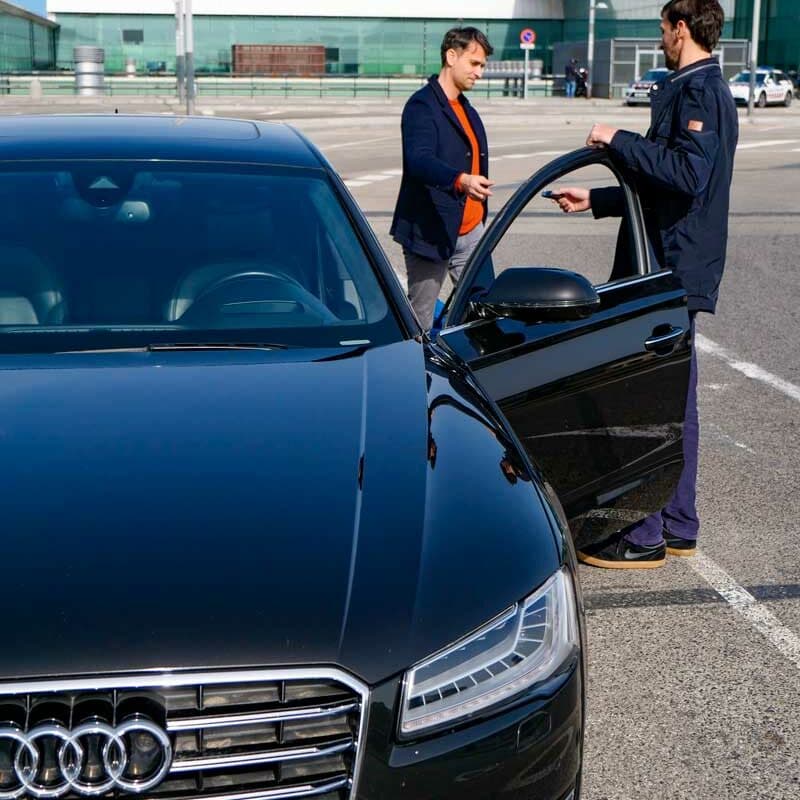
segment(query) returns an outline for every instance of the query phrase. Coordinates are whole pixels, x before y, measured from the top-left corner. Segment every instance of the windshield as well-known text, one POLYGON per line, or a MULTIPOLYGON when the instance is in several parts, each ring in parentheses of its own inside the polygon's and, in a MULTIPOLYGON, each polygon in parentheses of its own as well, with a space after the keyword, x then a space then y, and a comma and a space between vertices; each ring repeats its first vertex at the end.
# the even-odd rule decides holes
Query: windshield
MULTIPOLYGON (((750 83, 750 72, 748 71, 737 73, 737 75, 732 79, 732 82, 741 83, 750 83)), ((756 85, 762 85, 767 74, 756 72, 756 85)))
POLYGON ((323 171, 292 168, 112 161, 9 164, 0 169, 0 352, 48 352, 177 344, 273 343, 291 346, 333 347, 386 343, 402 336, 368 257, 323 171))

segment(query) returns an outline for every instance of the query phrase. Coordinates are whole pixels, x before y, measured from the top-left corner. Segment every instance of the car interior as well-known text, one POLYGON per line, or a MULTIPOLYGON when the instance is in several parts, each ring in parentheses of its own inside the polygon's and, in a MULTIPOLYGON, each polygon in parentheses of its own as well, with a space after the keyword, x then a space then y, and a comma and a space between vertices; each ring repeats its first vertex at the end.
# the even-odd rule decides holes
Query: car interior
POLYGON ((144 169, 128 163, 99 162, 86 164, 58 164, 54 168, 0 173, 0 328, 27 326, 147 326, 210 330, 363 325, 384 317, 389 309, 368 258, 332 189, 321 173, 296 175, 288 171, 197 169, 144 169))

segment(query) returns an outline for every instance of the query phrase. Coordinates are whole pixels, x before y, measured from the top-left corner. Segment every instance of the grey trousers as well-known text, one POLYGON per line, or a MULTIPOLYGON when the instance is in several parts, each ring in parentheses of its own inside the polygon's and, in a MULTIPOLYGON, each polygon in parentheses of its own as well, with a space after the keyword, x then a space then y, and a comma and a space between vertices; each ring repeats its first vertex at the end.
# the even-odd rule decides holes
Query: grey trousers
POLYGON ((422 257, 405 249, 403 251, 407 275, 409 300, 420 322, 426 331, 432 327, 436 300, 440 293, 448 270, 454 286, 458 283, 466 262, 480 239, 484 230, 484 223, 480 224, 466 234, 458 237, 453 255, 447 260, 433 260, 422 257))

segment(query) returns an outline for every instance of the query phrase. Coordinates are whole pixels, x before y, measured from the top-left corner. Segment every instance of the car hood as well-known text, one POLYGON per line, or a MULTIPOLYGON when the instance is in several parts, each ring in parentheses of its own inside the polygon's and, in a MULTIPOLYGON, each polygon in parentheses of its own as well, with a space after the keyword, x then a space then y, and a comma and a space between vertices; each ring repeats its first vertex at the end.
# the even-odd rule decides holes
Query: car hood
POLYGON ((429 375, 422 344, 411 340, 338 359, 308 362, 288 351, 271 353, 67 355, 22 359, 0 366, 0 461, 5 567, 0 600, 7 614, 6 645, 0 652, 0 676, 5 678, 86 674, 134 670, 336 663, 372 683, 395 673, 463 635, 535 587, 558 562, 554 540, 532 484, 512 486, 497 468, 498 433, 466 400, 437 415, 438 465, 430 464, 430 389, 438 380, 454 397, 453 382, 429 375), (495 542, 491 526, 514 512, 516 503, 530 532, 495 542), (459 498, 465 481, 481 481, 467 489, 480 497, 469 510, 459 498), (477 457, 477 467, 447 466, 468 457, 477 457), (482 473, 483 451, 491 458, 492 472, 482 473), (504 512, 495 514, 496 500, 505 501, 504 512))

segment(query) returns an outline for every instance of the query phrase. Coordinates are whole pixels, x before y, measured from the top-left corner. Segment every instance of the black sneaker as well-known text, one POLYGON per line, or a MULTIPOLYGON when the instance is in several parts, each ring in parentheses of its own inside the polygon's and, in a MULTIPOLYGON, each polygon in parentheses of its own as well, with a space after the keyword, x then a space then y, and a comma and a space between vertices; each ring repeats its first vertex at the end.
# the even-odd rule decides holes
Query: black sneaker
POLYGON ((666 547, 665 543, 653 546, 636 545, 625 540, 625 531, 621 531, 598 543, 585 547, 576 554, 579 561, 597 567, 617 569, 650 569, 664 566, 666 559, 666 547))
POLYGON ((697 541, 692 539, 686 539, 672 534, 664 527, 663 534, 666 545, 666 552, 672 555, 686 557, 695 556, 697 541))

